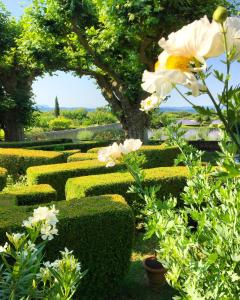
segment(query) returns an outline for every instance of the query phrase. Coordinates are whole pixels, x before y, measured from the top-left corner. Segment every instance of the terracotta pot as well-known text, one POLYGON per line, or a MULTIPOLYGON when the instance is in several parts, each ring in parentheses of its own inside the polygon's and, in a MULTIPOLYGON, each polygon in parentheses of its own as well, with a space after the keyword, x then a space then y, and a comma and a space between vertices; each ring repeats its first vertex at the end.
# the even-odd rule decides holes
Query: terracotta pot
POLYGON ((148 257, 143 261, 143 265, 146 271, 150 288, 154 291, 157 292, 159 292, 162 286, 166 284, 166 281, 165 276, 166 270, 159 261, 158 262, 155 256, 150 256, 152 257, 148 257))

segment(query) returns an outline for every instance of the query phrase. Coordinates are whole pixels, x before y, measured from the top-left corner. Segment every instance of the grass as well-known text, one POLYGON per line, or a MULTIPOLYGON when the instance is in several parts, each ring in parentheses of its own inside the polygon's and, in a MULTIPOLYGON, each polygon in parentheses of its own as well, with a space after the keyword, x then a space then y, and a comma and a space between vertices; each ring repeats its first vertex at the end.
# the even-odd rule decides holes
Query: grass
POLYGON ((150 290, 148 283, 142 263, 144 257, 153 255, 154 251, 157 247, 157 243, 156 239, 143 240, 143 233, 138 233, 136 237, 130 270, 123 283, 120 294, 115 300, 171 300, 175 292, 173 289, 166 284, 162 289, 160 293, 156 293, 150 290))

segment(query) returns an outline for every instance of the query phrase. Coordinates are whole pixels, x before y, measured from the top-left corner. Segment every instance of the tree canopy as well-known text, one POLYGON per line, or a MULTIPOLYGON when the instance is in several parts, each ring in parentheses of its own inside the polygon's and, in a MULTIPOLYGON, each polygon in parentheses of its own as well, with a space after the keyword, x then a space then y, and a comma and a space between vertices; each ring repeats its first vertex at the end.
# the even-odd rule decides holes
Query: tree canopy
POLYGON ((159 53, 158 40, 188 23, 206 14, 210 17, 217 5, 233 6, 230 1, 222 0, 190 0, 186 1, 180 0, 68 0, 33 0, 31 5, 26 11, 20 22, 23 29, 18 39, 18 44, 22 57, 22 64, 28 64, 31 69, 43 70, 51 73, 57 70, 71 71, 77 76, 89 76, 95 79, 103 95, 110 105, 113 111, 117 115, 129 137, 144 139, 144 134, 148 125, 148 116, 139 110, 140 101, 147 96, 141 89, 142 74, 144 69, 153 70, 155 62, 159 53))

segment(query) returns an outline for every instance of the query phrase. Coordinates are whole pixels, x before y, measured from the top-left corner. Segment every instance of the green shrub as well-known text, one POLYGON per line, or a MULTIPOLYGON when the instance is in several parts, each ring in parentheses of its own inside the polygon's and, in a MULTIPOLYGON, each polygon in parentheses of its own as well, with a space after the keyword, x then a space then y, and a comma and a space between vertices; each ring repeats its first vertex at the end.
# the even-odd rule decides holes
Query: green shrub
POLYGON ((97 159, 97 154, 95 153, 78 153, 74 154, 70 156, 69 156, 67 161, 70 162, 80 161, 97 159))
POLYGON ((72 124, 72 121, 71 120, 64 117, 57 117, 59 118, 55 118, 49 121, 49 125, 50 129, 55 131, 68 129, 71 128, 72 124))
POLYGON ((108 173, 116 171, 124 168, 123 165, 118 165, 112 168, 106 168, 104 163, 102 163, 96 160, 87 160, 89 161, 69 162, 71 163, 55 164, 51 165, 39 166, 28 168, 27 173, 27 177, 29 185, 36 184, 48 184, 52 186, 57 191, 58 199, 61 200, 65 199, 65 187, 66 181, 70 178, 89 175, 98 174, 108 173))
MULTIPOLYGON (((164 166, 172 166, 174 165, 174 161, 177 157, 179 153, 179 149, 176 147, 169 147, 165 145, 167 144, 162 144, 160 145, 156 145, 142 146, 139 151, 145 154, 147 161, 145 165, 143 166, 146 168, 150 168, 164 166)), ((88 153, 98 153, 98 152, 101 148, 102 147, 99 147, 88 150, 88 153)))
POLYGON ((115 123, 118 121, 116 117, 111 112, 102 110, 101 109, 97 109, 97 110, 92 112, 88 112, 87 117, 83 122, 83 125, 88 125, 86 126, 93 125, 102 125, 115 123))
POLYGON ((43 165, 64 162, 64 154, 57 152, 51 152, 43 151, 31 150, 12 148, 0 148, 0 165, 8 170, 8 173, 14 176, 17 176, 25 173, 27 168, 31 166, 43 165))
MULTIPOLYGON (((94 147, 103 147, 108 145, 112 142, 106 141, 81 141, 83 142, 75 143, 64 143, 60 144, 62 148, 61 151, 65 150, 69 150, 78 149, 82 151, 80 152, 86 152, 90 149, 94 147)), ((36 146, 28 148, 29 149, 41 150, 45 150, 56 151, 56 145, 46 145, 42 146, 36 146)))
POLYGON ((5 168, 1 168, 0 166, 0 191, 6 186, 7 178, 7 173, 8 173, 6 169, 5 168))
MULTIPOLYGON (((125 197, 130 206, 135 207, 139 200, 135 194, 127 193, 129 186, 134 183, 132 176, 128 173, 112 173, 108 174, 97 175, 90 176, 86 176, 74 178, 69 179, 66 184, 66 199, 69 200, 82 197, 89 196, 94 196, 102 194, 117 193, 125 197)), ((158 184, 162 187, 159 192, 159 197, 168 196, 170 193, 174 196, 179 197, 180 193, 182 192, 186 182, 187 173, 187 169, 184 167, 164 167, 162 168, 157 168, 149 169, 145 170, 146 174, 145 184, 148 186, 152 186, 154 184, 158 184)))
POLYGON ((11 142, 0 142, 0 148, 25 148, 30 147, 47 145, 51 144, 51 145, 55 144, 70 143, 73 141, 70 139, 52 139, 54 140, 49 140, 33 141, 29 141, 11 142))
POLYGON ((32 205, 37 204, 46 203, 57 200, 57 192, 50 185, 44 184, 42 185, 35 185, 22 187, 9 192, 8 191, 8 195, 13 197, 16 205, 32 205))
MULTIPOLYGON (((56 203, 56 208, 59 209, 59 222, 58 226, 59 234, 53 241, 48 244, 46 255, 46 260, 56 260, 58 253, 66 247, 72 250, 74 254, 82 264, 82 270, 88 269, 88 272, 81 282, 81 284, 77 299, 89 300, 114 299, 114 295, 122 280, 128 270, 133 242, 134 228, 134 221, 132 211, 121 196, 115 195, 106 195, 102 196, 82 199, 68 202, 62 201, 56 203)), ((22 221, 30 216, 33 209, 26 206, 21 207, 7 208, 0 208, 0 243, 3 244, 6 240, 6 232, 16 232, 22 229, 21 225, 22 221)))
POLYGON ((84 141, 90 141, 94 139, 94 132, 89 130, 83 130, 85 131, 80 131, 77 135, 77 140, 84 141))

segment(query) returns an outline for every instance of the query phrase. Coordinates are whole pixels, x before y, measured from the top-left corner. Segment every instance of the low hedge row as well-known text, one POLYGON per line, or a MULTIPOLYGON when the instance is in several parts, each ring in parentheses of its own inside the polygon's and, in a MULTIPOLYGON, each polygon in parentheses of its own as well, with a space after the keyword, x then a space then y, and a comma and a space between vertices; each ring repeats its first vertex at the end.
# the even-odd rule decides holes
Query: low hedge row
POLYGON ((57 145, 47 145, 39 146, 29 147, 29 149, 42 150, 56 151, 60 151, 76 149, 80 149, 82 153, 83 152, 87 152, 90 149, 94 147, 103 147, 109 145, 110 142, 108 141, 81 141, 83 142, 75 143, 64 143, 57 145))
POLYGON ((7 177, 7 173, 8 173, 6 169, 5 168, 1 168, 0 166, 0 192, 6 185, 7 177))
POLYGON ((13 203, 20 206, 23 205, 32 205, 37 204, 48 203, 52 201, 56 201, 57 199, 57 192, 51 186, 46 184, 41 184, 43 185, 35 185, 23 187, 19 188, 8 193, 13 199, 13 203))
MULTIPOLYGON (((131 194, 127 192, 129 188, 134 182, 132 176, 128 173, 111 173, 109 174, 104 174, 96 176, 87 176, 72 178, 67 181, 66 188, 66 199, 69 200, 76 198, 88 196, 94 196, 98 195, 111 193, 113 192, 121 195, 125 197, 130 206, 135 206, 135 201, 139 202, 139 200, 135 194, 131 194)), ((144 183, 147 187, 156 184, 161 186, 159 193, 159 197, 166 197, 172 195, 178 197, 183 190, 186 183, 187 174, 188 174, 186 167, 163 167, 150 169, 145 170, 146 174, 146 178, 144 183)))
MULTIPOLYGON (((134 218, 131 210, 122 197, 118 195, 106 195, 102 196, 81 199, 74 201, 61 201, 56 203, 56 208, 59 209, 59 222, 57 226, 59 233, 48 245, 45 260, 54 261, 59 255, 59 251, 62 251, 66 246, 69 250, 73 250, 74 255, 78 258, 82 265, 82 270, 89 270, 81 282, 76 299, 91 300, 114 299, 114 295, 128 270, 133 242, 134 230, 134 218)), ((32 214, 32 207, 24 206, 13 208, 0 208, 0 243, 4 244, 6 240, 6 232, 15 232, 23 230, 21 226, 22 222, 32 214)))
POLYGON ((77 149, 78 150, 75 149, 71 150, 67 150, 59 151, 64 154, 65 160, 66 161, 69 159, 67 158, 73 155, 81 152, 81 150, 77 149))
MULTIPOLYGON (((142 146, 140 150, 139 151, 145 154, 147 161, 147 162, 144 167, 147 168, 170 166, 174 165, 174 161, 177 157, 180 152, 178 148, 176 147, 170 147, 165 145, 167 144, 163 144, 159 145, 154 145, 142 146)), ((99 150, 103 148, 99 147, 96 147, 89 150, 88 149, 88 153, 98 153, 99 150)))
POLYGON ((21 148, 30 147, 53 144, 70 143, 73 141, 70 139, 53 139, 55 140, 51 140, 33 141, 29 141, 11 142, 0 142, 0 148, 21 148))
POLYGON ((31 167, 27 169, 27 179, 29 185, 38 184, 48 184, 52 186, 57 192, 57 196, 59 200, 65 199, 65 185, 68 179, 73 177, 86 176, 96 174, 110 173, 116 171, 123 170, 124 166, 119 164, 112 168, 106 168, 104 163, 102 163, 96 160, 89 160, 85 161, 82 161, 58 164, 39 166, 31 167))
POLYGON ((95 153, 77 153, 75 154, 74 154, 70 156, 69 156, 67 161, 69 162, 73 162, 80 161, 97 159, 97 154, 95 153))
POLYGON ((28 168, 32 166, 43 165, 58 163, 64 162, 65 160, 64 154, 58 152, 54 152, 42 151, 22 149, 12 148, 0 148, 0 165, 8 170, 8 173, 15 176, 15 175, 24 174, 28 168))

